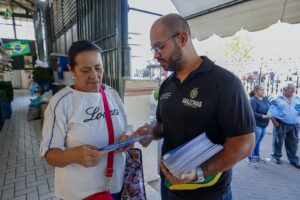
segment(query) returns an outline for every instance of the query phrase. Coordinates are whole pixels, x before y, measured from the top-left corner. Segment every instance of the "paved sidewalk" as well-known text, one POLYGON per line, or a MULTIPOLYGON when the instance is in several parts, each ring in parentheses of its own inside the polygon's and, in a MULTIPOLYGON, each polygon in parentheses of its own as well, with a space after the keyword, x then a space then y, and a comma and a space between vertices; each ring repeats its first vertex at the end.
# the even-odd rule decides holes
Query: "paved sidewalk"
MULTIPOLYGON (((253 199, 270 200, 300 200, 300 169, 298 169, 289 164, 286 154, 285 147, 282 150, 283 155, 282 159, 282 165, 277 165, 271 161, 264 164, 260 164, 258 169, 251 168, 248 164, 246 159, 240 162, 234 167, 233 172, 233 178, 232 185, 233 195, 235 200, 253 199)), ((270 123, 263 141, 261 145, 261 158, 271 158, 272 150, 272 124, 270 123)), ((298 156, 300 156, 300 145, 298 145, 298 156)))
MULTIPOLYGON (((0 200, 10 199, 19 200, 32 200, 57 199, 53 197, 54 175, 54 170, 42 159, 38 157, 39 145, 39 135, 41 132, 41 121, 38 120, 26 122, 26 115, 29 99, 27 91, 23 90, 15 90, 15 99, 13 103, 13 114, 12 118, 6 121, 0 133, 0 200)), ((260 169, 254 169, 248 166, 246 159, 237 164, 234 168, 232 186, 234 200, 258 199, 265 200, 300 200, 300 170, 293 167, 287 161, 285 150, 283 149, 283 162, 280 166, 270 162, 266 164, 260 164, 260 169)), ((261 151, 262 157, 269 157, 272 151, 271 146, 272 135, 266 134, 262 144, 261 151)), ((146 185, 148 200, 160 200, 159 193, 147 184, 146 185)), ((269 134, 271 129, 269 128, 269 134)))
POLYGON ((23 200, 34 200, 38 199, 42 200, 47 199, 54 199, 52 194, 54 182, 54 171, 52 167, 48 166, 46 162, 41 159, 38 155, 39 149, 39 135, 41 131, 41 121, 38 120, 26 122, 26 115, 29 102, 28 91, 24 90, 15 90, 15 99, 12 104, 13 110, 13 114, 11 119, 5 121, 5 123, 0 133, 0 199, 4 200, 8 199, 23 200))

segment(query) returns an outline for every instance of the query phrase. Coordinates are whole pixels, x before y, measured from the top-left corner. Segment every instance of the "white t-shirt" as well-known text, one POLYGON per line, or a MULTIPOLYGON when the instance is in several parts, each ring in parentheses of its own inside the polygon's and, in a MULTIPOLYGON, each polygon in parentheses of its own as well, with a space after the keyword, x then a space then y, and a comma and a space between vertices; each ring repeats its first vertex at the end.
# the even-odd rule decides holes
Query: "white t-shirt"
MULTIPOLYGON (((49 149, 58 148, 64 150, 85 144, 89 144, 98 147, 103 147, 108 145, 108 134, 104 111, 103 103, 101 93, 87 92, 81 92, 70 87, 66 87, 52 97, 45 112, 45 116, 42 135, 42 139, 40 149, 40 156, 44 156, 49 149)), ((107 156, 104 156, 98 166, 86 168, 78 164, 73 163, 61 168, 55 166, 55 195, 60 198, 66 200, 71 200, 81 199, 98 192, 105 191, 104 185, 105 181, 105 171, 107 163, 107 156)), ((113 123, 115 142, 119 141, 120 135, 124 133, 127 124, 127 120, 122 102, 116 91, 109 86, 105 86, 105 91, 108 101, 113 123)), ((122 187, 125 165, 125 153, 114 153, 114 170, 110 185, 110 193, 119 193, 122 187)))

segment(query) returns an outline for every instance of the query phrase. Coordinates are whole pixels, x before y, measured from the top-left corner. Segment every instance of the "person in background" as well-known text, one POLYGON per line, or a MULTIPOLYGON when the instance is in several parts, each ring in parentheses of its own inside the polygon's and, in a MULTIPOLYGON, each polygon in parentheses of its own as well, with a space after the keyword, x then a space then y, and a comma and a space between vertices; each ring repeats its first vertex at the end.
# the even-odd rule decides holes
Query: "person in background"
POLYGON ((266 163, 265 160, 261 159, 260 154, 260 145, 263 139, 266 132, 266 129, 268 125, 271 118, 271 116, 267 114, 267 113, 269 109, 269 103, 268 99, 265 95, 264 87, 261 85, 255 85, 253 91, 250 92, 250 102, 254 115, 256 123, 255 132, 256 141, 255 142, 255 146, 253 151, 248 158, 250 158, 248 162, 251 167, 255 168, 259 167, 257 165, 258 162, 262 163, 266 163))
POLYGON ((113 154, 113 176, 111 177, 110 184, 106 185, 107 178, 105 174, 107 166, 107 153, 103 151, 98 151, 97 148, 108 145, 108 131, 102 97, 99 91, 100 87, 102 87, 107 97, 114 130, 114 141, 124 140, 130 137, 124 134, 127 124, 127 120, 122 102, 118 94, 115 89, 102 83, 103 74, 104 70, 102 61, 100 48, 94 43, 87 41, 77 41, 72 44, 68 52, 70 61, 68 67, 72 75, 75 82, 74 86, 68 86, 61 90, 52 97, 46 110, 39 156, 43 156, 49 164, 55 167, 55 194, 58 198, 66 200, 75 200, 84 199, 92 195, 107 191, 107 185, 115 200, 120 198, 120 192, 122 188, 124 175, 126 157, 123 148, 113 154))
POLYGON ((277 164, 281 164, 282 148, 283 142, 285 142, 285 145, 287 156, 292 166, 296 167, 296 168, 300 169, 299 157, 297 156, 297 152, 299 139, 299 135, 300 123, 299 125, 300 117, 300 98, 294 94, 295 92, 295 85, 292 81, 288 81, 283 84, 282 93, 283 94, 270 101, 271 104, 276 105, 277 109, 280 111, 281 115, 273 116, 275 118, 274 122, 273 137, 273 155, 272 153, 273 161, 277 164))

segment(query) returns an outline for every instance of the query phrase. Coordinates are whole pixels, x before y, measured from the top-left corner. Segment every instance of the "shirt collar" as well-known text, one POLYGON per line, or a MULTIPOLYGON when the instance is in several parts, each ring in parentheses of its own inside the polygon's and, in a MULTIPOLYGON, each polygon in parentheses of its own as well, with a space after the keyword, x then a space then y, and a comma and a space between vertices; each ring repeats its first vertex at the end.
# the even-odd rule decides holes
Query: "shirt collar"
MULTIPOLYGON (((201 64, 193 71, 189 74, 185 81, 189 80, 190 79, 199 74, 205 73, 212 70, 214 65, 215 65, 213 61, 212 61, 208 58, 205 56, 200 56, 202 59, 203 60, 201 64)), ((170 75, 172 77, 170 77, 172 81, 174 81, 178 82, 179 80, 176 76, 176 72, 175 72, 170 75)))

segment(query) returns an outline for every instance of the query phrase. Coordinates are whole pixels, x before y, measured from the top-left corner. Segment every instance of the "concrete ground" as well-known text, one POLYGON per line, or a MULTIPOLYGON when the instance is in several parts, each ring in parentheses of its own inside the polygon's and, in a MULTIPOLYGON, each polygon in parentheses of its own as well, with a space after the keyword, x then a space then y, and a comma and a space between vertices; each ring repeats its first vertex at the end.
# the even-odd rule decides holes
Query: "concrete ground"
MULTIPOLYGON (((13 114, 12 118, 6 121, 0 133, 0 199, 29 200, 57 199, 53 196, 54 174, 54 170, 42 159, 38 156, 39 146, 39 139, 41 131, 41 120, 26 121, 26 114, 29 102, 28 91, 20 90, 15 90, 15 99, 12 104, 13 108, 13 114)), ((251 168, 245 160, 241 161, 234 167, 232 184, 233 196, 236 200, 254 199, 273 200, 300 200, 300 170, 293 167, 288 163, 284 148, 283 150, 284 154, 281 165, 277 165, 271 162, 264 164, 260 164, 258 169, 251 168)), ((271 144, 272 137, 270 133, 271 127, 269 127, 268 132, 263 141, 261 148, 261 154, 263 158, 269 158, 272 151, 271 144)), ((152 187, 146 182, 146 189, 148 200, 160 200, 159 189, 159 180, 151 183, 154 187, 152 187)))
MULTIPOLYGON (((298 169, 289 164, 286 154, 285 147, 282 150, 283 155, 282 159, 282 165, 277 165, 271 161, 264 164, 259 164, 259 169, 252 168, 249 166, 246 159, 238 163, 233 169, 233 178, 232 185, 233 195, 236 200, 252 199, 273 200, 300 200, 300 169, 298 169)), ((271 158, 272 150, 272 124, 270 124, 267 130, 267 132, 261 145, 261 158, 271 158)), ((300 156, 299 145, 298 143, 298 156, 300 156)))

